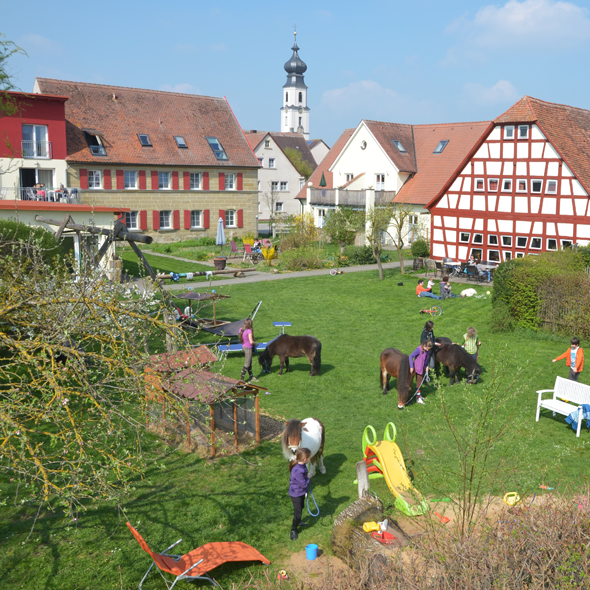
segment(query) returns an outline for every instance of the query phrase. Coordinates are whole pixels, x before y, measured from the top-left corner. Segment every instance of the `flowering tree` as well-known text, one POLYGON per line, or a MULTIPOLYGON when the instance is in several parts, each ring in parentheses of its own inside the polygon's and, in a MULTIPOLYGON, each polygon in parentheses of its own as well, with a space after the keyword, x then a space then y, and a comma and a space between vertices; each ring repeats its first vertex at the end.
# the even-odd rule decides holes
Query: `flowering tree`
MULTIPOLYGON (((120 285, 109 282, 89 264, 87 270, 75 276, 62 258, 52 259, 33 238, 28 242, 1 243, 4 256, 0 257, 0 470, 19 482, 19 489, 26 488, 28 498, 44 502, 60 502, 70 511, 85 498, 113 499, 126 491, 131 477, 143 470, 141 435, 150 396, 142 377, 149 341, 163 341, 165 337, 181 339, 167 319, 164 306, 155 292, 140 295, 120 285)), ((173 407, 180 402, 172 398, 166 401, 173 407)))

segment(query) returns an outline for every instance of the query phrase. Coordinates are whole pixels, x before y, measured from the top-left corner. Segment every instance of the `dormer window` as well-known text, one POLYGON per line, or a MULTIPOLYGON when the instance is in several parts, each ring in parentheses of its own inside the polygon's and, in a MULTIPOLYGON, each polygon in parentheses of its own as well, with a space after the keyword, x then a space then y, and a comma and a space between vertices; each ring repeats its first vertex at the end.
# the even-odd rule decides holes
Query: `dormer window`
POLYGON ((214 153, 217 160, 224 161, 228 160, 228 157, 225 151, 219 141, 216 137, 206 137, 209 144, 214 153))
POLYGON ((393 143, 396 147, 401 153, 406 153, 406 149, 403 146, 399 140, 392 140, 393 143))
POLYGON ((442 153, 446 146, 449 142, 449 140, 441 140, 435 149, 433 153, 435 154, 439 154, 442 153))
POLYGON ((529 126, 527 125, 519 125, 518 128, 518 139, 528 139, 529 133, 529 126))
POLYGON ((507 140, 513 140, 514 138, 514 125, 504 126, 504 138, 507 140))
POLYGON ((185 149, 189 148, 183 136, 174 136, 174 138, 178 148, 185 149))
POLYGON ((101 138, 101 134, 96 130, 90 129, 83 130, 85 138, 92 155, 97 156, 106 156, 107 154, 101 138))
POLYGON ((148 134, 138 134, 138 136, 140 143, 142 147, 152 147, 152 144, 148 134))

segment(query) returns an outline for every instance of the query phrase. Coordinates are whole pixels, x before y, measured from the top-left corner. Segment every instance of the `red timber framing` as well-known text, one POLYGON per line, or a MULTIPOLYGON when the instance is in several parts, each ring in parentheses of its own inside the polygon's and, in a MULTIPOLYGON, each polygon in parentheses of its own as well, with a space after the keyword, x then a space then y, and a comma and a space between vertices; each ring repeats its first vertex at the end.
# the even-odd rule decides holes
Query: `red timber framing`
POLYGON ((555 249, 576 243, 584 246, 590 242, 590 212, 588 193, 538 123, 528 121, 496 124, 482 141, 464 167, 453 176, 442 191, 427 207, 431 213, 432 256, 436 259, 449 258, 465 262, 472 253, 483 260, 498 262, 508 259, 555 249))

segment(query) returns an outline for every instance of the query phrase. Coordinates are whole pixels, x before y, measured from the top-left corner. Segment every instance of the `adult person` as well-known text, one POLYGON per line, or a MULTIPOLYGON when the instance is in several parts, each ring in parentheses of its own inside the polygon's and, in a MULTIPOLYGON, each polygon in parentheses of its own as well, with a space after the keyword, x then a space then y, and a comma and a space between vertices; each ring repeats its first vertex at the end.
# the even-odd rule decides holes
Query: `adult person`
POLYGON ((483 276, 486 275, 487 277, 487 281, 490 282, 491 278, 490 266, 486 265, 482 265, 481 260, 477 260, 475 265, 479 276, 483 276))
POLYGON ((426 288, 424 286, 424 280, 420 279, 418 282, 416 289, 416 295, 419 297, 428 297, 436 299, 440 299, 442 298, 434 294, 426 288))

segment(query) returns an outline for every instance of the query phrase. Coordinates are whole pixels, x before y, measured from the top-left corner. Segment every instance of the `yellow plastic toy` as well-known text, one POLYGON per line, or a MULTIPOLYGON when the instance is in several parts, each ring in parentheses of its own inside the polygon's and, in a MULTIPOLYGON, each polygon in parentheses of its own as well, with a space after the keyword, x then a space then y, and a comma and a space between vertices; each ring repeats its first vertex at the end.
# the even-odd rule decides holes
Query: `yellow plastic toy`
POLYGON ((520 503, 521 499, 519 495, 515 492, 509 492, 511 493, 506 493, 503 498, 504 503, 505 503, 510 506, 514 506, 520 503))
POLYGON ((380 526, 377 522, 373 521, 369 522, 365 522, 363 525, 363 530, 368 533, 374 531, 379 531, 381 527, 380 526))

